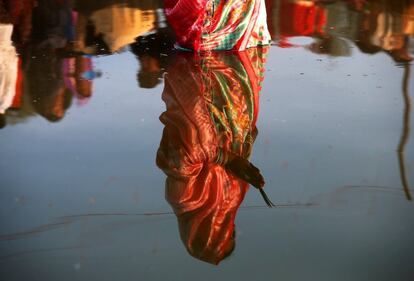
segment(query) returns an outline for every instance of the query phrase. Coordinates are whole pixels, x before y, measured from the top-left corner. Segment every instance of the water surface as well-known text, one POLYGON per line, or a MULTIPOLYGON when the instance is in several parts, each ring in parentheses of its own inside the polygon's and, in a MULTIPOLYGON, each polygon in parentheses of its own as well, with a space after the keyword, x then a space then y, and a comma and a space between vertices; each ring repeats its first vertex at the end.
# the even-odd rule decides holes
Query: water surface
MULTIPOLYGON (((274 41, 266 56, 256 114, 257 135, 249 158, 264 176, 266 193, 278 207, 269 209, 253 186, 246 193, 235 220, 235 250, 217 266, 190 256, 181 239, 176 215, 165 197, 166 174, 155 164, 165 125, 159 118, 166 109, 166 102, 162 98, 167 79, 175 79, 171 72, 178 57, 171 47, 174 41, 162 15, 161 3, 157 1, 117 1, 113 0, 55 4, 40 0, 38 7, 30 11, 32 26, 21 20, 14 22, 13 44, 4 39, 0 51, 18 53, 16 67, 0 65, 2 78, 15 76, 17 87, 4 116, 5 125, 0 132, 0 280, 212 280, 412 280, 414 276, 413 212, 414 156, 411 132, 413 122, 410 108, 413 85, 411 65, 414 6, 410 1, 336 1, 324 2, 302 1, 267 1, 268 22, 274 41)), ((232 54, 222 54, 215 62, 233 66, 241 59, 232 54)), ((246 64, 241 64, 239 74, 246 70, 246 64)), ((212 71, 209 65, 205 64, 205 71, 212 71)))

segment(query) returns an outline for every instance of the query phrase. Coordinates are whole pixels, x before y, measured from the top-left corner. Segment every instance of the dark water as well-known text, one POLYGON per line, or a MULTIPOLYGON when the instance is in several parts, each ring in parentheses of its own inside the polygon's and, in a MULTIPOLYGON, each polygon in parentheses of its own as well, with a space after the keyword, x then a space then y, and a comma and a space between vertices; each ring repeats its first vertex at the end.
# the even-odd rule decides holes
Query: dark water
POLYGON ((410 60, 413 55, 414 3, 409 1, 267 1, 268 22, 274 42, 263 58, 264 69, 246 67, 257 62, 257 56, 246 57, 230 53, 195 58, 172 51, 173 38, 162 15, 161 3, 157 1, 38 1, 38 6, 33 9, 17 1, 2 1, 2 8, 14 7, 14 14, 1 17, 0 65, 2 128, 0 132, 0 280, 345 280, 414 280, 414 205, 411 199, 414 185, 411 98, 414 88, 410 60), (166 184, 168 169, 156 162, 164 128, 172 124, 158 117, 172 104, 168 93, 186 93, 201 82, 181 83, 183 77, 191 76, 200 64, 206 73, 223 75, 222 69, 233 69, 235 85, 263 76, 262 90, 243 90, 244 103, 257 96, 260 106, 253 112, 258 132, 249 161, 259 168, 266 182, 265 191, 277 207, 269 209, 253 186, 246 193, 235 219, 235 245, 233 253, 217 266, 197 259, 189 254, 180 236, 180 218, 174 214, 166 184), (13 45, 6 36, 10 29, 14 22, 13 45))

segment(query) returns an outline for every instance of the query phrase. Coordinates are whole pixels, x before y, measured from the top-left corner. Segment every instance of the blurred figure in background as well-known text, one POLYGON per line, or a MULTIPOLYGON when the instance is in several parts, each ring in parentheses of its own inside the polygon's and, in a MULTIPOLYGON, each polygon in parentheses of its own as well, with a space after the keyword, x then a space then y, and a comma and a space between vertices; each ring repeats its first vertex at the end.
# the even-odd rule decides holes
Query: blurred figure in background
POLYGON ((72 49, 76 35, 75 28, 78 18, 78 13, 72 9, 71 1, 65 0, 39 0, 36 6, 33 10, 33 25, 30 44, 26 45, 23 52, 23 56, 25 60, 25 83, 28 95, 35 111, 49 121, 54 122, 61 120, 64 116, 71 103, 73 96, 80 104, 84 104, 92 95, 93 89, 93 79, 100 76, 100 73, 93 70, 92 57, 77 53, 73 53, 72 49))
POLYGON ((413 59, 409 53, 408 37, 414 35, 414 1, 392 1, 379 2, 369 1, 367 3, 374 12, 367 15, 367 21, 372 22, 369 39, 371 44, 380 48, 385 51, 397 62, 407 62, 413 59))
MULTIPOLYGON (((108 54, 121 50, 135 41, 136 37, 154 31, 159 27, 166 28, 165 19, 161 11, 161 0, 110 0, 98 1, 42 0, 0 0, 0 11, 4 11, 3 18, 7 17, 7 23, 14 24, 13 38, 18 47, 23 63, 17 62, 18 67, 22 66, 25 71, 17 70, 16 93, 25 88, 25 97, 15 98, 12 107, 21 103, 25 104, 24 110, 35 111, 50 121, 56 122, 62 119, 73 98, 82 106, 93 95, 93 79, 102 76, 100 72, 93 69, 93 59, 91 55, 108 54)), ((141 85, 149 87, 158 83, 167 65, 166 56, 156 52, 167 50, 165 45, 154 50, 156 46, 152 43, 151 50, 145 54, 139 50, 143 69, 139 77, 141 85)), ((164 39, 166 32, 159 32, 151 41, 157 37, 156 41, 166 43, 164 39)), ((16 123, 21 115, 24 118, 28 114, 14 114, 16 123)), ((9 66, 7 77, 15 79, 9 66)), ((1 98, 6 101, 9 108, 10 98, 1 98)), ((7 56, 2 54, 1 60, 5 60, 7 56)), ((3 38, 7 34, 2 31, 3 38)), ((168 48, 172 49, 171 42, 168 48)), ((11 40, 7 43, 11 46, 11 40)))
POLYGON ((35 58, 30 60, 28 63, 26 73, 26 80, 28 93, 36 112, 51 122, 56 122, 62 119, 66 111, 69 107, 72 99, 72 95, 69 89, 65 85, 63 73, 63 58, 54 53, 44 53, 43 50, 38 50, 37 52, 32 54, 35 58))
POLYGON ((93 94, 93 79, 101 76, 100 72, 93 69, 92 60, 90 56, 80 54, 69 57, 64 57, 57 52, 54 52, 47 49, 39 49, 31 52, 31 59, 27 62, 25 74, 28 94, 34 107, 37 112, 51 122, 55 122, 61 120, 71 103, 73 97, 77 100, 79 105, 84 105, 93 94))
POLYGON ((257 168, 248 161, 257 132, 256 124, 259 105, 259 93, 263 77, 267 48, 252 48, 244 52, 230 53, 216 53, 196 55, 192 53, 178 53, 176 60, 169 68, 165 80, 165 87, 162 97, 166 105, 166 110, 159 118, 165 126, 157 156, 157 164, 166 174, 166 198, 172 207, 177 217, 181 239, 190 254, 199 259, 216 265, 233 252, 235 245, 235 220, 237 211, 248 189, 249 183, 258 188, 263 188, 264 180, 257 168))
POLYGON ((64 49, 68 44, 74 40, 74 24, 75 19, 73 16, 72 9, 69 0, 37 0, 38 4, 33 10, 33 26, 31 40, 32 47, 47 49, 45 48, 54 49, 64 49))
POLYGON ((318 54, 324 54, 332 56, 349 56, 351 52, 349 44, 339 36, 332 34, 333 29, 328 28, 331 26, 339 26, 343 17, 347 17, 347 13, 344 14, 343 10, 339 13, 333 15, 329 7, 333 4, 329 2, 306 1, 276 0, 273 6, 277 6, 277 10, 271 10, 277 13, 273 13, 270 21, 272 26, 273 33, 272 35, 278 46, 284 48, 303 47, 312 52, 318 54), (307 45, 294 44, 290 40, 296 37, 311 37, 315 41, 307 45))
POLYGON ((320 38, 326 37, 324 30, 327 21, 325 9, 317 5, 317 3, 310 1, 281 1, 280 6, 280 12, 278 16, 279 24, 279 32, 278 36, 279 40, 278 45, 281 47, 292 47, 295 46, 287 40, 292 37, 303 36, 317 37, 320 38))
POLYGON ((349 56, 351 52, 351 45, 353 41, 362 52, 371 54, 383 51, 387 52, 395 62, 411 61, 409 50, 409 37, 414 34, 414 1, 410 0, 406 1, 388 1, 361 0, 327 1, 281 0, 267 0, 269 16, 268 20, 273 39, 277 45, 284 48, 293 47, 303 47, 317 54, 324 54, 332 56, 349 56), (301 36, 312 37, 315 41, 307 45, 303 45, 291 43, 292 38, 301 36))
POLYGON ((141 0, 139 1, 129 0, 127 1, 116 1, 119 3, 104 3, 109 1, 93 4, 86 1, 79 1, 76 5, 78 12, 76 28, 76 38, 74 47, 74 51, 89 54, 107 54, 120 51, 125 47, 134 42, 136 37, 149 32, 153 32, 157 28, 158 18, 157 10, 161 5, 160 0, 141 0))
POLYGON ((76 97, 80 104, 85 104, 92 95, 93 91, 93 80, 101 76, 101 72, 93 70, 93 64, 91 55, 76 55, 71 57, 64 59, 63 64, 63 75, 66 87, 70 90, 72 94, 76 97))
POLYGON ((12 18, 4 2, 0 2, 0 128, 3 128, 6 124, 5 114, 7 109, 11 107, 15 98, 20 83, 18 79, 19 69, 19 60, 15 48, 12 44, 12 40, 11 40, 13 32, 12 18))
POLYGON ((15 44, 21 45, 26 43, 30 38, 31 33, 32 29, 32 11, 36 3, 36 0, 0 0, 0 13, 7 13, 8 22, 14 25, 12 39, 15 44))

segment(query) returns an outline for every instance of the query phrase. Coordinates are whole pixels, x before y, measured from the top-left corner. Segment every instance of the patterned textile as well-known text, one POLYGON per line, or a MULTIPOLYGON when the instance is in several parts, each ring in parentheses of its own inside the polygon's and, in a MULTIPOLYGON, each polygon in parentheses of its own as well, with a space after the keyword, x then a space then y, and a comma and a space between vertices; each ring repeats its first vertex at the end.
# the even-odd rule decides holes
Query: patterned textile
POLYGON ((248 189, 248 183, 238 178, 224 167, 225 155, 230 152, 246 159, 250 154, 256 132, 256 120, 258 112, 259 95, 267 50, 263 48, 252 48, 244 52, 232 53, 212 53, 199 56, 192 53, 180 53, 166 76, 163 96, 167 109, 159 118, 165 126, 157 157, 157 165, 167 174, 166 187, 166 198, 172 207, 177 217, 182 240, 191 256, 216 265, 234 249, 234 222, 237 211, 248 189))
POLYGON ((165 10, 167 19, 174 30, 176 34, 178 44, 182 47, 198 51, 219 50, 243 50, 247 48, 263 45, 268 45, 271 39, 266 22, 266 12, 264 0, 251 0, 247 1, 233 0, 165 0, 165 10))

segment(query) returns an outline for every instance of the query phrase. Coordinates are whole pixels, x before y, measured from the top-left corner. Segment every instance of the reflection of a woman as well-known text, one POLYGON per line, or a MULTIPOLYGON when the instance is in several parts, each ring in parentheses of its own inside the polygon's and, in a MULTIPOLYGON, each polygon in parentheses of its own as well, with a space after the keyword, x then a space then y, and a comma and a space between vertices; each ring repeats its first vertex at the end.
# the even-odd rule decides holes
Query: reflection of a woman
POLYGON ((12 41, 10 40, 13 29, 13 26, 10 24, 3 24, 0 17, 0 129, 6 125, 5 113, 8 108, 12 105, 15 94, 18 69, 18 59, 15 48, 12 45, 12 41))
POLYGON ((217 53, 202 55, 187 53, 179 54, 166 75, 163 96, 167 109, 159 118, 165 126, 157 157, 157 165, 167 174, 166 187, 166 198, 177 216, 181 239, 192 256, 215 265, 232 253, 235 245, 234 221, 239 207, 248 188, 248 182, 260 189, 265 183, 258 169, 251 164, 248 160, 257 131, 256 126, 260 86, 263 76, 267 48, 254 48, 240 53, 217 53))

